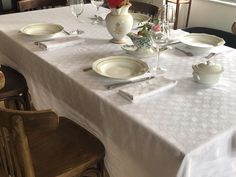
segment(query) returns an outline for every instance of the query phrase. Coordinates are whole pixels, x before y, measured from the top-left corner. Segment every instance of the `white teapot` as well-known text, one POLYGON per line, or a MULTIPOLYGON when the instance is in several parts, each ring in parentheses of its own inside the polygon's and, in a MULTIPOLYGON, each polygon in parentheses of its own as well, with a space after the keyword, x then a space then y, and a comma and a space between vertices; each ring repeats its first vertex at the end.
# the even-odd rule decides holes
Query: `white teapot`
POLYGON ((210 85, 216 84, 219 80, 221 75, 224 70, 222 66, 220 64, 216 64, 210 61, 205 62, 207 63, 201 63, 194 65, 192 65, 193 71, 193 76, 194 80, 200 83, 210 85))

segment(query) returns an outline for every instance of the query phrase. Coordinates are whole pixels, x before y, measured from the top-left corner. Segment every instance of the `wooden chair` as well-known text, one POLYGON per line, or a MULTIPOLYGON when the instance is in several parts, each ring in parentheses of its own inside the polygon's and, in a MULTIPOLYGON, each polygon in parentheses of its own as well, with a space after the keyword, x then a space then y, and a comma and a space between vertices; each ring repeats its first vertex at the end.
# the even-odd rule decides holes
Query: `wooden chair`
POLYGON ((189 26, 188 25, 189 20, 190 12, 192 1, 193 0, 166 0, 166 5, 168 5, 168 3, 171 3, 176 5, 175 20, 174 25, 174 29, 177 29, 179 16, 180 5, 184 4, 188 5, 188 9, 186 23, 185 27, 189 26))
POLYGON ((154 5, 142 2, 132 1, 131 4, 132 4, 130 8, 130 12, 137 12, 147 14, 153 17, 157 15, 158 13, 158 7, 154 5))
POLYGON ((233 34, 235 34, 236 36, 236 22, 234 22, 231 29, 233 34))
POLYGON ((90 177, 95 176, 100 177, 104 177, 104 168, 103 161, 105 153, 104 147, 98 139, 81 127, 70 120, 62 117, 58 118, 56 114, 50 110, 46 111, 25 111, 9 110, 0 108, 0 162, 4 170, 3 172, 6 176, 17 177, 90 177))
POLYGON ((16 1, 18 0, 7 0, 9 1, 0 0, 0 14, 6 14, 13 13, 17 12, 17 2, 16 1), (6 9, 4 9, 4 3, 7 3, 5 2, 11 3, 11 6, 6 9))
POLYGON ((233 34, 229 32, 224 31, 217 29, 202 27, 193 27, 189 28, 186 28, 182 30, 192 33, 204 33, 208 34, 215 35, 224 39, 226 43, 224 44, 227 46, 234 48, 236 48, 236 35, 233 34))
POLYGON ((59 6, 66 6, 67 4, 67 0, 19 0, 18 3, 18 10, 22 12, 23 11, 36 10, 38 9, 51 8, 59 6))
POLYGON ((4 101, 7 108, 13 106, 17 109, 19 109, 30 110, 31 108, 28 90, 27 84, 25 79, 20 73, 13 69, 7 66, 1 65, 0 69, 3 73, 5 77, 5 86, 1 89, 0 90, 0 101, 4 101), (12 104, 13 102, 14 104, 14 105, 12 104))

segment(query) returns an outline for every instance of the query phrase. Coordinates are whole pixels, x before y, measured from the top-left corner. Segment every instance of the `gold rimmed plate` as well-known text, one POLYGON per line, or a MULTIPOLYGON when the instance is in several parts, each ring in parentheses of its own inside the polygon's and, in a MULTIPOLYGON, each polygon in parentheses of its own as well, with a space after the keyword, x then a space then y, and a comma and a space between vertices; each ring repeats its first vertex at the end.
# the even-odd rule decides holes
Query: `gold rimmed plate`
POLYGON ((38 38, 48 38, 52 37, 57 34, 63 31, 63 26, 57 24, 49 23, 37 23, 33 24, 30 24, 25 26, 20 29, 20 32, 28 36, 38 38))
POLYGON ((99 59, 93 63, 92 68, 94 71, 100 75, 111 78, 116 79, 120 79, 125 80, 133 78, 145 74, 148 70, 149 69, 147 64, 144 62, 138 59, 132 57, 124 56, 109 56, 111 57, 107 57, 99 59))

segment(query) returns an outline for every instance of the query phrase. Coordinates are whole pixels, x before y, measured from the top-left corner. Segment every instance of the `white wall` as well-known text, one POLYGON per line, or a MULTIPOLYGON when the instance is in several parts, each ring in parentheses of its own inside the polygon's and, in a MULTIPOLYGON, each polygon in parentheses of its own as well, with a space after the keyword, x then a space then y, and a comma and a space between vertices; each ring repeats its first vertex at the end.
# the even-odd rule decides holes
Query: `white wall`
MULTIPOLYGON (((236 6, 224 4, 218 2, 214 2, 214 0, 192 0, 192 4, 190 14, 189 22, 188 27, 193 27, 197 26, 214 28, 223 30, 231 32, 231 28, 232 24, 236 21, 236 6)), ((183 28, 185 27, 187 11, 187 5, 182 5, 180 10, 178 28, 183 28)), ((142 1, 160 6, 166 1, 164 0, 134 0, 137 1, 142 1)))
POLYGON ((231 29, 232 23, 236 21, 236 6, 228 5, 210 1, 208 0, 192 0, 192 6, 191 10, 189 23, 189 27, 200 26, 205 27, 209 27, 231 32, 231 29))

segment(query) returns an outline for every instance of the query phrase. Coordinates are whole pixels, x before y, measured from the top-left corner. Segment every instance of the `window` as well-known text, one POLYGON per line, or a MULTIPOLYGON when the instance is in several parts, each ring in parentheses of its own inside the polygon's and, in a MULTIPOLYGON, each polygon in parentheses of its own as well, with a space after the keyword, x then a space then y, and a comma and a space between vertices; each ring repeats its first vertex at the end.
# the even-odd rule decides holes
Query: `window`
POLYGON ((236 0, 208 0, 210 1, 219 3, 233 6, 236 6, 236 0))
POLYGON ((222 1, 228 2, 232 2, 236 3, 236 0, 219 0, 222 1))

